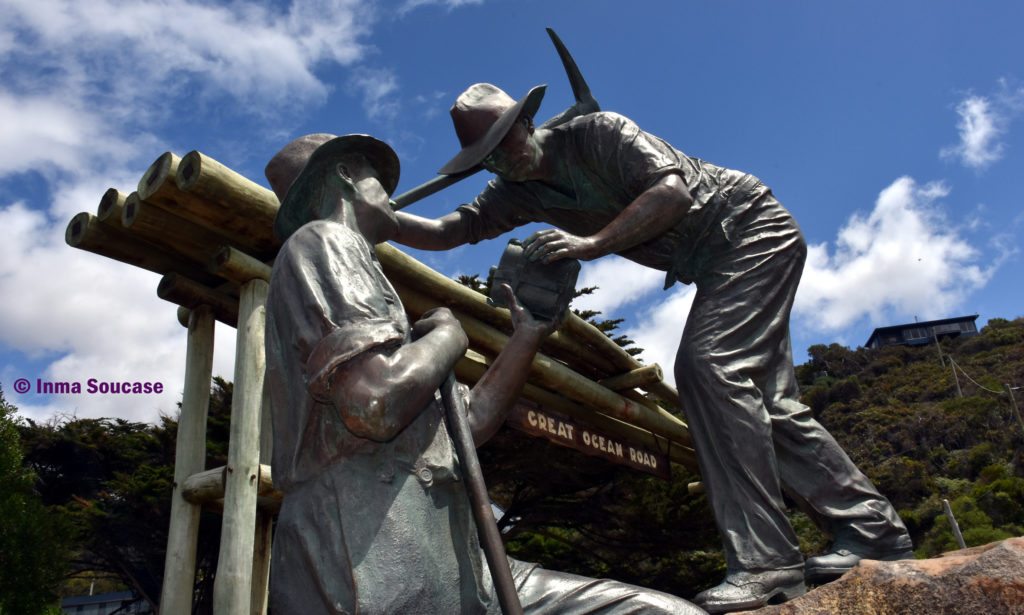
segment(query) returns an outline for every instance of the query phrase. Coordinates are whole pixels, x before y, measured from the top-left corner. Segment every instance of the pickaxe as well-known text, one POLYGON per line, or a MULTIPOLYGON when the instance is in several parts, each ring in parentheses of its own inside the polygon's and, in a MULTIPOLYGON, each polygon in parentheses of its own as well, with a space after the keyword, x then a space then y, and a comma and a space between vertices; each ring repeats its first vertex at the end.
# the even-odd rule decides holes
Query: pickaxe
MULTIPOLYGON (((559 37, 551 28, 546 28, 548 33, 560 57, 574 95, 575 103, 563 112, 541 124, 541 128, 550 128, 566 122, 575 117, 601 110, 573 58, 559 37)), ((392 207, 396 211, 452 185, 480 171, 483 167, 479 166, 458 174, 448 175, 441 175, 395 197, 392 201, 392 207)))

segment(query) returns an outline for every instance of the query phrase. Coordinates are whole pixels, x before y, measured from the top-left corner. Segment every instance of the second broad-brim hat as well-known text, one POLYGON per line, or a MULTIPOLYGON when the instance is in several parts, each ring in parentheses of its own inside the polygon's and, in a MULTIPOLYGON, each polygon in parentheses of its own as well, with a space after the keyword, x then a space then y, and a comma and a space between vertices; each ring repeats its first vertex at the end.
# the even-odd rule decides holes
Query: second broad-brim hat
POLYGON ((479 83, 471 86, 458 97, 450 112, 457 136, 462 147, 461 151, 440 169, 439 174, 453 175, 476 167, 499 145, 520 116, 525 115, 532 118, 538 110, 546 89, 546 85, 535 86, 517 102, 501 89, 489 83, 479 83))
POLYGON ((314 134, 298 138, 287 145, 271 159, 266 168, 266 175, 281 204, 275 218, 274 229, 276 235, 283 241, 303 225, 314 219, 319 203, 312 202, 308 184, 316 178, 320 170, 335 163, 344 154, 357 153, 365 156, 376 172, 382 186, 389 196, 396 190, 400 174, 400 162, 392 148, 385 143, 369 135, 353 134, 336 137, 326 134, 314 134))

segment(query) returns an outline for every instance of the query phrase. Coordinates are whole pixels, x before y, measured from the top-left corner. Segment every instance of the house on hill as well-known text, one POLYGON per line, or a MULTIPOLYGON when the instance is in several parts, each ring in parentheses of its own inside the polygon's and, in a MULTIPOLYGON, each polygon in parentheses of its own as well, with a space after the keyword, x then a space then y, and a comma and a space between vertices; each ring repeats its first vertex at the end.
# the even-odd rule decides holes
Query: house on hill
POLYGON ((922 345, 930 343, 940 338, 977 335, 978 331, 975 322, 979 315, 976 314, 945 319, 912 323, 876 328, 865 344, 865 348, 877 348, 893 345, 922 345))

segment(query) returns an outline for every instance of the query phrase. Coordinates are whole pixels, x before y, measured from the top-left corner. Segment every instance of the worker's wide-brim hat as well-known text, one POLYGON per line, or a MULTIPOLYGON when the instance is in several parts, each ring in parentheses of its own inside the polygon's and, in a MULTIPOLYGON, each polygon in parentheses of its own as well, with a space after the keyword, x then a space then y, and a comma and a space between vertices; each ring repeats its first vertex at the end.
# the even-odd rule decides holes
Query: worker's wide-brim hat
POLYGON ((337 163, 338 159, 345 154, 356 153, 363 155, 375 170, 382 186, 389 196, 396 190, 400 174, 400 162, 393 149, 384 142, 366 134, 353 134, 341 136, 320 133, 303 136, 292 141, 273 157, 266 167, 265 174, 281 204, 275 219, 274 232, 283 241, 302 226, 315 218, 319 202, 313 202, 311 181, 321 179, 322 170, 337 163))
POLYGON ((532 118, 538 111, 546 89, 545 85, 535 86, 517 102, 499 88, 489 83, 479 83, 471 86, 458 97, 450 112, 457 136, 462 147, 461 151, 440 169, 439 174, 454 175, 476 167, 500 144, 519 117, 525 115, 532 118))

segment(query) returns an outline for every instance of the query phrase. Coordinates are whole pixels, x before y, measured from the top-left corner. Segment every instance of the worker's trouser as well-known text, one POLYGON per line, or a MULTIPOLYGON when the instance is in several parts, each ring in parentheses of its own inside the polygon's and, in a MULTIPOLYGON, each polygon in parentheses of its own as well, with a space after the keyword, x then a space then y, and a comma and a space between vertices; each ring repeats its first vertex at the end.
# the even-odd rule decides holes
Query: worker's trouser
POLYGON ((798 399, 789 334, 789 318, 808 248, 794 220, 762 184, 740 208, 728 213, 731 238, 719 237, 706 252, 705 267, 696 281, 697 291, 682 339, 675 367, 676 381, 695 444, 703 481, 723 539, 729 571, 792 568, 803 564, 797 539, 783 511, 782 490, 810 508, 812 518, 834 537, 836 546, 870 558, 911 548, 910 536, 893 508, 798 399))

